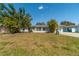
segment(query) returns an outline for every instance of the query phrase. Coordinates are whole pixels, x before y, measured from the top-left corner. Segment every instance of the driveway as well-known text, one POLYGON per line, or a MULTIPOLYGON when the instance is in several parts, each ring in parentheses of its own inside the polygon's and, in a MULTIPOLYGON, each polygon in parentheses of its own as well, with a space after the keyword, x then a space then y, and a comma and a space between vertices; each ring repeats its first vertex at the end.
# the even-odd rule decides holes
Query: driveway
POLYGON ((70 36, 79 38, 79 33, 71 33, 67 32, 63 32, 59 34, 70 36))

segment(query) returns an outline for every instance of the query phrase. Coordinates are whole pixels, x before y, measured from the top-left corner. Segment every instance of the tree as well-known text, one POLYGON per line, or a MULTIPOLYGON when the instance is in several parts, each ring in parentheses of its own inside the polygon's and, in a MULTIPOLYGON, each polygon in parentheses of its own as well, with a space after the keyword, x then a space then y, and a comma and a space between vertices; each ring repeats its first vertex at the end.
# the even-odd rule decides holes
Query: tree
POLYGON ((63 21, 59 24, 67 26, 74 25, 76 24, 69 21, 63 21))
POLYGON ((22 27, 24 31, 26 27, 27 29, 28 27, 29 33, 31 30, 31 22, 32 18, 31 18, 30 14, 25 14, 25 9, 23 8, 19 8, 20 18, 19 18, 21 26, 21 29, 22 27))
POLYGON ((20 32, 20 28, 24 28, 23 29, 27 27, 28 28, 32 27, 31 26, 31 18, 32 20, 31 16, 26 13, 25 14, 25 9, 23 8, 19 8, 19 11, 17 12, 13 5, 14 4, 8 4, 8 8, 5 4, 0 4, 0 14, 1 18, 0 16, 0 22, 4 24, 2 25, 10 30, 9 31, 13 33, 20 32))
POLYGON ((21 22, 21 29, 22 27, 24 31, 26 27, 27 29, 28 27, 28 31, 31 32, 32 31, 31 28, 32 24, 31 23, 32 18, 31 17, 29 14, 26 14, 23 18, 21 22))
MULTIPOLYGON (((10 33, 17 33, 19 29, 18 28, 19 24, 16 23, 18 22, 16 22, 10 18, 6 17, 3 18, 6 20, 3 21, 4 27, 8 29, 10 33), (17 31, 17 29, 18 29, 18 30, 17 31)), ((17 20, 16 18, 15 20, 17 20)))
POLYGON ((16 10, 13 5, 14 4, 8 4, 9 8, 5 6, 7 5, 4 4, 0 4, 2 8, 0 8, 0 16, 2 17, 2 21, 4 28, 6 25, 6 28, 10 29, 8 30, 16 28, 16 30, 12 30, 9 32, 14 33, 12 32, 16 33, 14 32, 19 32, 19 27, 18 29, 19 25, 18 27, 19 23, 18 25, 18 19, 16 15, 17 15, 16 10), (14 27, 15 23, 14 25, 13 23, 14 23, 15 21, 16 24, 17 25, 14 27), (7 20, 7 21, 6 22, 6 20, 7 20), (13 24, 12 25, 10 24, 13 24))
POLYGON ((1 16, 0 17, 0 24, 1 26, 3 21, 1 20, 3 20, 1 16))
POLYGON ((56 20, 54 19, 50 19, 52 20, 48 21, 48 24, 47 22, 49 29, 49 31, 52 33, 55 31, 58 26, 58 24, 56 20))

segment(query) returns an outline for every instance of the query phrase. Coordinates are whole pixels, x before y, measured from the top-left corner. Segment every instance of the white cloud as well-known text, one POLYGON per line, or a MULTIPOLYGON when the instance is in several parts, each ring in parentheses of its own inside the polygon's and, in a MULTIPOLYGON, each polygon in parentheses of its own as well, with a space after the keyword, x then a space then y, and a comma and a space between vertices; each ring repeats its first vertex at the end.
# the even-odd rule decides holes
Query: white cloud
POLYGON ((40 10, 44 9, 44 8, 42 5, 37 8, 40 10))

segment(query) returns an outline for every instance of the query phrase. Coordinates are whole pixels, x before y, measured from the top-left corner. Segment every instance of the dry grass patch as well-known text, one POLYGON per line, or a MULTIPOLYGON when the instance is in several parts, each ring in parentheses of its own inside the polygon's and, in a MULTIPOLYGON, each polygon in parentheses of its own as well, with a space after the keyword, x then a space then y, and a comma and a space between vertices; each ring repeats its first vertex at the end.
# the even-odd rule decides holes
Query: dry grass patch
POLYGON ((44 56, 49 55, 49 56, 56 55, 79 55, 79 38, 76 38, 67 36, 57 35, 50 33, 19 33, 15 34, 0 34, 0 55, 7 55, 11 56, 9 55, 22 56, 26 56, 30 55, 37 56, 43 56, 46 55, 44 56))

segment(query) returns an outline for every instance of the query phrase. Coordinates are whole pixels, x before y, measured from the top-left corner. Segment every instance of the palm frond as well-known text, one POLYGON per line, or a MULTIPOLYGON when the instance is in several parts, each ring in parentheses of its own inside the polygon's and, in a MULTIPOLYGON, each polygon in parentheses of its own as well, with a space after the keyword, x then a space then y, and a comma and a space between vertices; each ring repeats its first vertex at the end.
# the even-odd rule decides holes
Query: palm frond
POLYGON ((16 9, 14 7, 12 3, 8 3, 9 8, 13 11, 13 15, 14 14, 16 13, 16 9))

